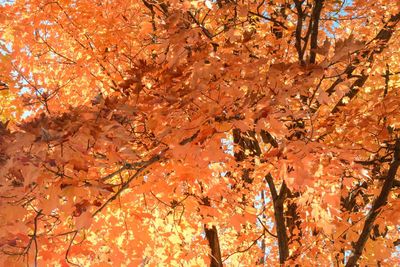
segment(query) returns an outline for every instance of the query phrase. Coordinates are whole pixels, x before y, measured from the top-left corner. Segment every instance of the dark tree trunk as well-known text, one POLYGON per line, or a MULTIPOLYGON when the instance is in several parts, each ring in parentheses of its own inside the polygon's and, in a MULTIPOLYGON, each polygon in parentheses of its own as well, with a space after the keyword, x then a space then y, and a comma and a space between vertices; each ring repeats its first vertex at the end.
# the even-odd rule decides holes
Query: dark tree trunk
POLYGON ((222 267, 222 260, 220 246, 219 241, 217 227, 213 226, 210 228, 206 226, 205 227, 204 226, 205 230, 206 237, 209 243, 209 246, 211 250, 210 259, 210 267, 222 267))

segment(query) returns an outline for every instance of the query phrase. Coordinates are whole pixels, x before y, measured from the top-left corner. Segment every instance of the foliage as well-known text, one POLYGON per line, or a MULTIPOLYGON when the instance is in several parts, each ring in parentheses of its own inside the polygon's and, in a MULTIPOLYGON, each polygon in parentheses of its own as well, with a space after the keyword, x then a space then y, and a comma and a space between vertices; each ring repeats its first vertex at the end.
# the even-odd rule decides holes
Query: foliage
POLYGON ((79 266, 205 266, 297 265, 302 266, 391 266, 398 262, 400 207, 400 183, 396 173, 400 163, 399 29, 400 7, 397 1, 380 0, 368 1, 313 0, 241 1, 135 0, 81 1, 18 0, 0 7, 0 102, 2 106, 0 134, 0 265, 79 266))

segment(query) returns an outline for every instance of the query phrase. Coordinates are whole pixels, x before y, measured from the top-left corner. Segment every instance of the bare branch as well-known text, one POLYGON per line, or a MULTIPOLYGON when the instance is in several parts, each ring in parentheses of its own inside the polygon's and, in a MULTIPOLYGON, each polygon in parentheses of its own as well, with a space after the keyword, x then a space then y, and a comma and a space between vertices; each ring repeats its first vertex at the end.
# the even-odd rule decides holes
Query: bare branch
POLYGON ((264 233, 259 236, 259 237, 254 240, 253 241, 248 247, 234 252, 225 257, 226 258, 222 261, 224 262, 229 258, 234 255, 239 253, 243 253, 249 251, 256 243, 257 245, 257 241, 264 236, 264 233))
POLYGON ((73 235, 70 242, 66 252, 65 257, 66 262, 74 266, 81 266, 77 264, 70 261, 68 257, 70 250, 72 246, 74 240, 78 232, 77 230, 69 233, 73 233, 73 235))

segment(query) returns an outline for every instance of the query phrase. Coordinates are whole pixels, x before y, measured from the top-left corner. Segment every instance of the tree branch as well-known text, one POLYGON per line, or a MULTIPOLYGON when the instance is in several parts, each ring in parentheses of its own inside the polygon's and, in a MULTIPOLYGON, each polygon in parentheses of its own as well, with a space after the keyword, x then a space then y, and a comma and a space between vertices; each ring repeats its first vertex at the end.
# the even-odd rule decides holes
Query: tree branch
POLYGON ((1 81, 0 82, 0 91, 4 90, 8 90, 9 88, 9 86, 5 83, 1 81))
POLYGON ((315 4, 312 15, 311 20, 313 21, 312 28, 311 36, 310 51, 310 63, 314 65, 316 58, 316 50, 318 47, 318 40, 319 22, 321 13, 323 6, 324 0, 315 0, 315 4))
POLYGON ((97 215, 100 212, 110 203, 116 199, 123 191, 129 187, 130 183, 142 173, 147 167, 160 160, 162 152, 160 155, 153 156, 152 158, 145 162, 143 162, 142 166, 138 169, 137 170, 135 174, 133 175, 124 183, 122 185, 117 192, 104 203, 99 209, 94 212, 93 217, 97 215))
POLYGON ((239 253, 243 253, 249 251, 256 243, 257 245, 257 241, 264 236, 264 233, 260 235, 257 239, 253 240, 253 241, 248 247, 234 252, 225 257, 226 258, 222 261, 224 262, 232 256, 239 253))
POLYGON ((278 240, 279 258, 281 265, 285 262, 289 255, 288 236, 287 236, 285 220, 284 215, 284 209, 283 205, 286 194, 287 188, 285 182, 283 182, 280 191, 279 196, 278 194, 272 178, 271 174, 267 174, 265 178, 268 184, 270 189, 274 207, 275 222, 278 240))
POLYGON ((192 19, 201 29, 208 39, 209 38, 211 41, 213 38, 213 34, 202 24, 198 21, 192 13, 193 12, 187 11, 188 14, 192 19))
POLYGON ((256 13, 258 12, 249 11, 248 13, 252 15, 256 16, 262 19, 272 22, 277 25, 278 25, 284 29, 288 30, 287 26, 285 26, 282 22, 275 19, 271 17, 268 17, 262 14, 256 13))
MULTIPOLYGON (((359 56, 354 59, 344 72, 347 77, 351 77, 354 71, 360 63, 360 59, 366 59, 370 62, 373 62, 373 57, 376 55, 381 53, 386 46, 388 42, 391 38, 395 30, 397 25, 400 20, 400 13, 395 14, 397 15, 392 15, 390 19, 380 31, 367 45, 373 42, 377 43, 376 47, 363 51, 359 56)), ((361 74, 352 84, 348 93, 340 99, 338 103, 331 112, 336 113, 339 109, 339 107, 345 105, 343 98, 347 97, 351 100, 356 96, 359 91, 359 88, 363 86, 367 80, 369 76, 365 74, 361 74)), ((337 85, 344 81, 343 77, 339 77, 330 87, 326 92, 330 95, 334 92, 337 85)))
POLYGON ((392 163, 391 164, 380 193, 374 202, 371 209, 368 214, 364 224, 363 229, 357 241, 353 247, 352 255, 347 262, 346 267, 352 267, 356 266, 357 262, 361 256, 366 243, 369 237, 372 228, 376 219, 381 211, 381 208, 386 205, 389 194, 394 184, 396 174, 398 169, 400 165, 400 139, 397 139, 395 144, 392 163))
POLYGON ((297 22, 295 34, 295 45, 298 55, 299 60, 302 65, 304 65, 304 61, 303 59, 304 53, 302 49, 301 43, 302 37, 301 35, 302 31, 302 26, 304 18, 304 14, 302 9, 302 5, 304 1, 295 0, 295 5, 297 12, 297 22))

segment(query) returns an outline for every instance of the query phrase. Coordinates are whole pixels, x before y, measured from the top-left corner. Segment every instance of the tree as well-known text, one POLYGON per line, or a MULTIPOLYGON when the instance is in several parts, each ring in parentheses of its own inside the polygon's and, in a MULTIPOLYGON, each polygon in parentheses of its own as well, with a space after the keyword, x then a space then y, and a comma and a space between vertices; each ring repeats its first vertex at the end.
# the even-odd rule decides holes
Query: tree
POLYGON ((398 1, 283 0, 275 1, 151 1, 71 1, 17 1, 2 4, 0 12, 0 94, 2 106, 0 133, 0 265, 123 266, 253 266, 257 265, 278 266, 389 266, 399 262, 400 180, 397 175, 400 163, 399 28, 400 14, 398 1))

